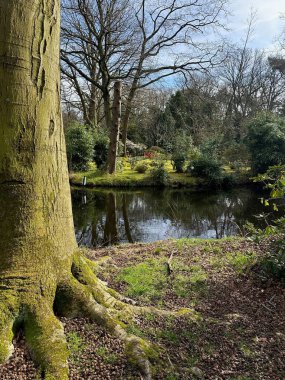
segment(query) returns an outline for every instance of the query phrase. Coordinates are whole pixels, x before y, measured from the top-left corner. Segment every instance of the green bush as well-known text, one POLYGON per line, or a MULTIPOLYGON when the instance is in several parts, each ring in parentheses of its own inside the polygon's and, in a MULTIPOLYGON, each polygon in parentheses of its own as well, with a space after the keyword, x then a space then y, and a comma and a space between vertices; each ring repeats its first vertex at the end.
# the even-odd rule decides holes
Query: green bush
POLYGON ((231 169, 237 170, 239 171, 241 167, 247 166, 250 160, 250 156, 249 151, 247 147, 244 143, 230 142, 225 150, 224 150, 222 159, 225 164, 230 164, 231 169))
POLYGON ((210 157, 216 161, 221 158, 222 153, 223 143, 221 138, 212 138, 202 142, 204 143, 200 146, 200 150, 203 157, 204 156, 210 157))
POLYGON ((198 177, 204 179, 206 179, 209 183, 214 184, 222 184, 223 178, 222 168, 220 163, 214 159, 207 156, 201 156, 201 157, 197 159, 192 161, 188 168, 188 170, 194 177, 198 177))
POLYGON ((163 163, 161 163, 158 167, 153 169, 151 172, 152 178, 154 182, 157 186, 163 186, 167 185, 169 179, 169 175, 166 169, 165 168, 163 163))
POLYGON ((146 164, 142 163, 141 163, 137 165, 136 164, 135 171, 137 171, 139 173, 143 174, 144 172, 145 174, 148 169, 148 166, 146 164))
POLYGON ((178 173, 183 173, 184 171, 184 167, 187 159, 183 154, 179 155, 178 154, 172 157, 172 163, 174 170, 178 173))
POLYGON ((106 164, 108 156, 109 141, 108 137, 107 137, 103 135, 99 135, 95 137, 94 149, 93 160, 96 164, 97 168, 99 169, 103 168, 106 164))
POLYGON ((185 165, 187 161, 187 160, 197 157, 198 152, 198 148, 194 147, 192 137, 188 135, 184 134, 177 136, 175 140, 173 145, 172 156, 172 163, 174 170, 178 173, 183 173, 185 170, 185 165))
POLYGON ((271 166, 280 165, 285 163, 285 119, 268 114, 263 114, 258 117, 250 121, 250 122, 247 126, 248 131, 245 140, 246 145, 247 145, 251 155, 252 169, 255 174, 263 173, 271 166))
POLYGON ((83 171, 88 169, 88 165, 91 160, 92 162, 93 150, 93 138, 91 133, 85 125, 74 123, 67 129, 66 134, 66 142, 68 162, 70 170, 83 171))
POLYGON ((148 151, 152 152, 161 153, 159 154, 164 154, 166 153, 164 149, 160 147, 156 146, 153 146, 149 148, 148 151))

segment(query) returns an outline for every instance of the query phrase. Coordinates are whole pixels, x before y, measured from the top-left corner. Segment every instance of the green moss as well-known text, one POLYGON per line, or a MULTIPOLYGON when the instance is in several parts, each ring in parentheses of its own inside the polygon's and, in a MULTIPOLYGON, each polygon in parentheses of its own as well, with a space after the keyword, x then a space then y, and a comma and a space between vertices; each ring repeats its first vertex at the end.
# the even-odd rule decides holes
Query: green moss
POLYGON ((68 380, 68 366, 67 361, 69 354, 66 343, 62 326, 52 312, 52 308, 45 304, 45 305, 38 304, 36 308, 27 309, 24 321, 26 340, 35 362, 39 367, 40 372, 45 374, 45 379, 56 380, 54 379, 68 380))
POLYGON ((140 337, 145 337, 145 331, 141 330, 140 328, 133 324, 131 324, 126 327, 126 330, 129 335, 130 334, 140 337))

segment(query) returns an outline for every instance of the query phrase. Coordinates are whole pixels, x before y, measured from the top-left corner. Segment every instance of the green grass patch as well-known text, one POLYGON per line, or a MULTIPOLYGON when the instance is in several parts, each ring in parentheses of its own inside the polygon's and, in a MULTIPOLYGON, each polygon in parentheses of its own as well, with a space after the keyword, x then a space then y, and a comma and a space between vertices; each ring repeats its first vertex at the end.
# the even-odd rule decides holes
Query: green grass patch
POLYGON ((78 333, 74 332, 70 332, 66 334, 67 342, 67 346, 71 356, 71 358, 73 361, 83 352, 86 347, 86 342, 80 337, 78 333))
POLYGON ((167 259, 165 258, 161 258, 159 259, 149 259, 143 262, 136 265, 125 268, 119 273, 118 279, 128 284, 127 295, 131 297, 141 297, 147 299, 160 299, 165 291, 167 279, 166 267, 165 263, 167 259))
POLYGON ((106 364, 115 364, 118 359, 117 355, 113 353, 110 353, 108 349, 106 347, 100 346, 102 347, 97 348, 96 352, 98 356, 100 356, 106 364))
POLYGON ((163 330, 158 331, 156 335, 158 339, 166 340, 168 342, 172 342, 170 343, 177 344, 179 341, 179 337, 176 332, 172 330, 165 329, 163 330))
POLYGON ((173 260, 172 264, 174 272, 172 276, 167 276, 166 264, 167 258, 164 257, 156 259, 148 259, 141 263, 122 269, 117 278, 119 281, 123 281, 128 285, 126 292, 129 297, 139 297, 146 300, 154 300, 158 303, 162 301, 163 296, 167 288, 171 287, 176 295, 184 298, 189 296, 198 295, 203 295, 207 290, 207 273, 200 265, 187 266, 182 261, 177 259, 173 260))
POLYGON ((214 269, 218 270, 222 270, 228 266, 232 267, 237 273, 242 273, 252 266, 256 260, 257 256, 255 252, 250 250, 244 251, 236 251, 230 252, 225 255, 222 254, 222 252, 217 254, 216 257, 211 258, 210 263, 214 269))
POLYGON ((230 253, 226 255, 227 262, 239 273, 241 273, 252 265, 256 259, 256 253, 252 251, 243 251, 245 252, 240 251, 236 251, 230 253))
POLYGON ((239 349, 240 347, 240 351, 244 354, 243 355, 247 357, 252 357, 254 356, 254 352, 253 351, 247 344, 243 343, 241 343, 239 349))

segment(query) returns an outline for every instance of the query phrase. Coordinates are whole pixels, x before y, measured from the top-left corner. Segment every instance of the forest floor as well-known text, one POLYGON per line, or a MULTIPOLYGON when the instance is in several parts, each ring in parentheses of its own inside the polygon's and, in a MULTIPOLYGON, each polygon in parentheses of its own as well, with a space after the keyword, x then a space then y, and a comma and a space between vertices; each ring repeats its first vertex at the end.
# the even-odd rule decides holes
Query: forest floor
MULTIPOLYGON (((257 244, 245 239, 232 238, 218 241, 190 239, 174 240, 145 244, 124 245, 92 251, 85 251, 89 258, 100 262, 97 275, 112 287, 143 305, 153 305, 162 309, 173 310, 192 308, 196 311, 196 319, 183 313, 178 317, 169 316, 159 317, 150 314, 136 320, 127 326, 128 331, 149 340, 156 345, 158 354, 153 363, 154 379, 173 380, 177 379, 246 380, 285 380, 285 289, 278 283, 268 279, 257 264, 271 250, 274 243, 269 239, 257 244), (171 272, 168 263, 171 256, 171 272)), ((97 325, 86 319, 63 319, 70 352, 70 379, 98 380, 137 379, 141 378, 127 362, 122 344, 97 325)), ((0 368, 0 380, 36 379, 36 372, 25 345, 24 338, 19 335, 15 341, 16 350, 9 362, 0 368)))

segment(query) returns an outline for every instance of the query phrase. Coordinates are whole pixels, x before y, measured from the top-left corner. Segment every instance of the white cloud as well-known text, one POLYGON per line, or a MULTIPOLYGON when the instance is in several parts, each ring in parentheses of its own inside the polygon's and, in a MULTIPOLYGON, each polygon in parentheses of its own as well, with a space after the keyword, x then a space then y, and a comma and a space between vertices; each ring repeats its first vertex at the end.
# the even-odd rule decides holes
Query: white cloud
POLYGON ((230 38, 237 42, 244 38, 247 27, 248 19, 252 8, 256 13, 256 18, 253 36, 252 36, 250 45, 253 47, 260 48, 269 49, 273 47, 273 42, 285 26, 285 20, 281 20, 280 16, 285 13, 285 4, 284 0, 231 0, 230 7, 232 15, 229 18, 230 24, 229 26, 231 30, 230 34, 230 38))

